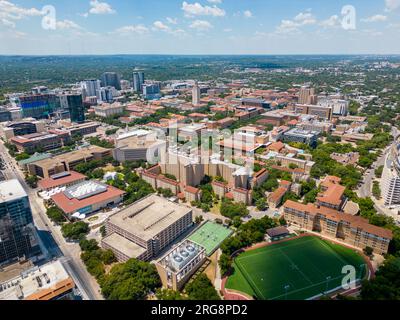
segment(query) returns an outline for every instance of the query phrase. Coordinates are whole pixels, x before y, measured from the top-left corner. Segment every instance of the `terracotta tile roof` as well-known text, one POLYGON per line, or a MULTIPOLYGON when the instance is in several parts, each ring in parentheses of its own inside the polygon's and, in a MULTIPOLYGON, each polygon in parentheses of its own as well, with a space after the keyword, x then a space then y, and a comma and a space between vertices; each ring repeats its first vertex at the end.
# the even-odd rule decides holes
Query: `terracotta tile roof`
POLYGON ((287 193, 287 189, 282 187, 278 187, 274 192, 269 195, 268 200, 273 202, 276 203, 281 199, 282 199, 285 194, 287 193))
POLYGON ((232 191, 237 192, 244 194, 248 194, 249 192, 249 190, 241 188, 236 188, 232 191))
POLYGON ((267 149, 270 150, 274 151, 279 152, 286 147, 285 146, 280 140, 279 142, 275 142, 268 146, 267 149))
POLYGON ((172 179, 170 179, 166 177, 165 176, 160 174, 160 175, 157 176, 157 179, 172 185, 177 186, 180 184, 176 181, 172 179))
POLYGON ((52 196, 52 199, 57 206, 67 214, 72 214, 83 208, 102 202, 105 202, 119 196, 121 196, 126 193, 121 190, 111 186, 107 186, 107 191, 81 200, 74 198, 70 199, 62 192, 52 196))
POLYGON ((322 181, 321 185, 325 190, 322 194, 317 197, 318 201, 327 203, 332 204, 336 206, 341 204, 343 195, 346 188, 338 183, 342 180, 338 177, 332 176, 327 176, 323 182, 322 181))
POLYGON ((257 178, 262 175, 266 173, 267 173, 269 172, 265 169, 267 168, 262 168, 262 169, 254 174, 254 178, 257 178))
POLYGON ((51 177, 43 179, 38 182, 38 185, 40 189, 50 189, 55 188, 59 186, 63 186, 71 183, 75 181, 85 180, 86 176, 77 172, 73 171, 68 171, 69 175, 56 179, 54 179, 51 177))
POLYGON ((185 191, 193 194, 197 194, 200 190, 200 189, 190 186, 186 186, 185 189, 185 191))

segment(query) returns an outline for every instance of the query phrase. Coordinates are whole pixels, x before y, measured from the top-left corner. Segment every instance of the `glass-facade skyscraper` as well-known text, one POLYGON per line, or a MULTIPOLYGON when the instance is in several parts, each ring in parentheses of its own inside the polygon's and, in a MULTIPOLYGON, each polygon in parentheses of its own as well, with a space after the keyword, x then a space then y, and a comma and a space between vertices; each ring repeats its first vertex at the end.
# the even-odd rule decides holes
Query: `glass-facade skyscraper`
POLYGON ((118 90, 122 90, 121 89, 120 79, 117 73, 113 72, 105 72, 101 77, 101 85, 102 87, 106 87, 110 86, 113 87, 118 90))
POLYGON ((142 92, 142 88, 145 80, 144 72, 134 72, 133 75, 133 90, 136 92, 142 92))
POLYGON ((40 254, 40 248, 35 237, 33 219, 28 196, 18 180, 7 180, 0 183, 0 265, 4 265, 39 254, 40 254))
POLYGON ((85 122, 85 108, 83 103, 83 99, 81 94, 68 94, 67 96, 69 115, 70 113, 70 118, 72 122, 81 123, 85 122))

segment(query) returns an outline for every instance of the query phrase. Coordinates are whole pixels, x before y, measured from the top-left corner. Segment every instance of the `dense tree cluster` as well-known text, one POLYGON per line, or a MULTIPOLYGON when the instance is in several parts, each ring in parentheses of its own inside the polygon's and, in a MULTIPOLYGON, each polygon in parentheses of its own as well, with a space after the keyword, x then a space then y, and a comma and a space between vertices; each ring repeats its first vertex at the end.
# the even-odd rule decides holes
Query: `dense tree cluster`
POLYGON ((89 233, 90 229, 88 224, 82 221, 78 221, 80 222, 69 223, 63 224, 61 228, 62 233, 65 238, 69 240, 74 241, 80 240, 86 236, 89 233))
POLYGON ((229 199, 225 198, 223 198, 221 203, 220 212, 222 215, 231 219, 235 218, 236 217, 242 217, 248 215, 249 212, 246 205, 243 203, 236 203, 229 199))
POLYGON ((108 274, 105 274, 100 282, 102 292, 105 298, 109 300, 144 300, 149 293, 154 292, 162 285, 157 270, 153 264, 135 259, 131 259, 124 263, 114 265, 108 274))
POLYGON ((221 249, 223 253, 220 258, 219 264, 221 268, 221 273, 224 274, 230 271, 231 266, 232 262, 231 255, 236 251, 243 248, 259 242, 263 241, 267 229, 275 227, 278 225, 277 221, 266 216, 260 219, 253 219, 245 223, 239 225, 237 230, 234 236, 225 239, 221 245, 221 249))
POLYGON ((196 277, 193 281, 188 283, 185 287, 185 292, 187 293, 189 300, 220 300, 219 296, 213 285, 207 276, 203 273, 196 277))

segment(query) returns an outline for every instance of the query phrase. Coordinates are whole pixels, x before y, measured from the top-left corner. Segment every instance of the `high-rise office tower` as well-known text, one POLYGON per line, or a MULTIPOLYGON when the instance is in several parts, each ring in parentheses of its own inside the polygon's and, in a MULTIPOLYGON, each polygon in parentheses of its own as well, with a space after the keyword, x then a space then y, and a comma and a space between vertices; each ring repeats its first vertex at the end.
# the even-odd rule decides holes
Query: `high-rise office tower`
POLYGON ((148 100, 151 100, 158 99, 161 97, 160 90, 160 85, 157 83, 153 83, 155 84, 147 84, 143 85, 142 90, 143 88, 143 97, 148 100))
POLYGON ((33 223, 33 219, 28 196, 18 180, 7 180, 0 183, 0 265, 3 265, 31 257, 40 253, 40 249, 36 238, 33 223))
POLYGON ((136 92, 142 92, 143 85, 145 80, 145 77, 144 72, 134 72, 133 75, 133 90, 136 92))
POLYGON ((192 91, 192 104, 195 105, 199 105, 200 103, 200 96, 201 98, 200 88, 197 81, 196 81, 192 91))
POLYGON ((110 86, 113 87, 118 90, 121 90, 121 86, 120 79, 118 74, 114 72, 105 72, 101 77, 101 85, 102 87, 106 87, 110 86))
POLYGON ((396 145, 397 146, 392 147, 391 152, 387 156, 385 163, 384 169, 382 175, 381 183, 382 197, 386 206, 400 205, 400 144, 396 145))
POLYGON ((315 94, 315 89, 307 86, 304 86, 300 89, 298 103, 301 104, 309 104, 313 105, 317 103, 317 97, 315 94))
POLYGON ((89 79, 81 82, 81 87, 83 91, 83 96, 86 97, 92 97, 97 95, 97 90, 99 90, 101 86, 100 80, 94 79, 89 79))
POLYGON ((114 99, 114 91, 117 90, 113 88, 115 87, 110 87, 110 86, 108 87, 103 87, 99 90, 97 92, 97 97, 98 101, 111 103, 114 99))
POLYGON ((67 96, 68 108, 70 116, 71 121, 74 122, 79 123, 83 123, 85 120, 85 108, 83 102, 82 94, 68 94, 67 96))

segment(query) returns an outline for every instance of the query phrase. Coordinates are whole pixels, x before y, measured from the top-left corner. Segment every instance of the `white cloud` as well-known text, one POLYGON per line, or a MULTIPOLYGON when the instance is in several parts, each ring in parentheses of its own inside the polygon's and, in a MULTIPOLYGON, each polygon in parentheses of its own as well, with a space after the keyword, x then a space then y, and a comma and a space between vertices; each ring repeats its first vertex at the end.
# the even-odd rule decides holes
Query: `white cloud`
POLYGON ((249 10, 245 10, 247 11, 243 11, 245 12, 243 13, 246 18, 252 18, 253 16, 252 12, 249 10))
POLYGON ((218 7, 215 5, 211 7, 212 6, 203 6, 199 3, 195 2, 197 3, 190 4, 185 1, 182 4, 182 10, 183 10, 186 17, 203 16, 208 16, 221 17, 226 15, 226 12, 222 9, 218 7))
POLYGON ((327 19, 320 22, 320 24, 321 26, 326 28, 331 27, 336 27, 341 25, 341 21, 338 15, 332 15, 331 17, 327 19))
POLYGON ((111 5, 105 2, 101 2, 97 0, 91 0, 90 3, 91 8, 89 11, 89 13, 94 14, 113 14, 117 12, 111 7, 111 5))
POLYGON ((294 21, 295 21, 300 25, 308 25, 315 24, 316 22, 316 20, 312 13, 308 12, 302 13, 304 12, 302 12, 295 16, 294 21))
POLYGON ((150 31, 149 30, 146 26, 139 24, 141 25, 130 25, 126 26, 116 29, 114 33, 125 34, 137 34, 141 35, 146 34, 150 31))
POLYGON ((61 20, 56 22, 56 28, 58 29, 65 30, 70 29, 79 30, 83 30, 83 28, 74 22, 70 20, 61 20))
POLYGON ((2 25, 6 27, 15 28, 16 26, 15 22, 9 20, 5 18, 1 18, 0 21, 2 25))
POLYGON ((222 2, 222 0, 206 0, 210 3, 217 4, 221 4, 222 2))
POLYGON ((154 29, 164 31, 169 31, 170 29, 171 28, 163 23, 164 22, 159 21, 155 21, 153 24, 154 29))
POLYGON ((201 20, 195 20, 189 27, 198 31, 205 31, 209 30, 213 28, 213 25, 207 21, 201 20))
POLYGON ((315 17, 310 11, 310 10, 305 11, 307 12, 301 12, 294 17, 293 20, 282 20, 280 24, 276 29, 276 33, 281 34, 297 33, 299 32, 301 27, 304 26, 309 25, 313 25, 317 23, 317 21, 315 17))
POLYGON ((361 21, 366 22, 383 22, 387 20, 387 16, 379 14, 376 15, 375 15, 362 19, 361 20, 361 21))
POLYGON ((177 18, 173 18, 167 17, 166 19, 168 23, 176 25, 178 23, 178 19, 177 18))
POLYGON ((387 11, 393 11, 399 8, 400 8, 400 0, 385 0, 386 10, 387 11))
POLYGON ((223 29, 223 32, 230 32, 234 31, 230 28, 227 28, 223 29))
MULTIPOLYGON (((25 8, 17 5, 11 2, 3 0, 0 0, 0 24, 8 28, 16 28, 16 21, 29 17, 40 16, 44 14, 42 11, 35 8, 25 8)), ((19 33, 18 36, 20 36, 24 33, 19 33)), ((13 35, 18 35, 15 31, 13 35)))

